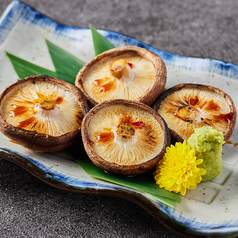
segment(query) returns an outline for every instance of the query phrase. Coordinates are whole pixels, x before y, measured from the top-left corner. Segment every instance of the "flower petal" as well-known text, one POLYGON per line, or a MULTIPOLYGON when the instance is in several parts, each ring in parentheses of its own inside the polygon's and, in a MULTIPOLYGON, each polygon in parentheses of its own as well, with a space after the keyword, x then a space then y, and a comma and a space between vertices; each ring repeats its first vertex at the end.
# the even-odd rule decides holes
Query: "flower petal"
POLYGON ((162 160, 158 164, 154 173, 154 178, 156 182, 160 187, 170 191, 177 193, 181 192, 181 196, 186 194, 186 189, 190 190, 196 188, 197 183, 201 182, 202 177, 200 176, 207 172, 203 169, 199 168, 196 166, 202 163, 202 159, 197 160, 195 154, 195 150, 193 149, 184 141, 183 143, 177 142, 169 147, 166 148, 166 152, 162 160))

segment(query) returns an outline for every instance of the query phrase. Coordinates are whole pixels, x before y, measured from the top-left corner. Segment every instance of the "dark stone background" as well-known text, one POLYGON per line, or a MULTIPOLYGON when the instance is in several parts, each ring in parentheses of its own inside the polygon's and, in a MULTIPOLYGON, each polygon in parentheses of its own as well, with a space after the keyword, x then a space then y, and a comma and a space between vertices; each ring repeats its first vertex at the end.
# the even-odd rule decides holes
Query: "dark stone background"
MULTIPOLYGON (((234 0, 208 0, 204 1, 190 0, 112 0, 108 1, 104 0, 56 0, 25 0, 24 2, 46 15, 63 24, 79 27, 86 27, 90 24, 98 28, 119 32, 137 39, 162 50, 175 54, 198 57, 213 58, 233 63, 238 64, 238 19, 237 15, 238 1, 234 0)), ((166 237, 173 238, 180 236, 166 228, 141 208, 132 202, 119 198, 71 193, 54 188, 42 182, 15 164, 0 159, 0 237, 166 237)), ((12 1, 0 0, 0 15, 12 1)))

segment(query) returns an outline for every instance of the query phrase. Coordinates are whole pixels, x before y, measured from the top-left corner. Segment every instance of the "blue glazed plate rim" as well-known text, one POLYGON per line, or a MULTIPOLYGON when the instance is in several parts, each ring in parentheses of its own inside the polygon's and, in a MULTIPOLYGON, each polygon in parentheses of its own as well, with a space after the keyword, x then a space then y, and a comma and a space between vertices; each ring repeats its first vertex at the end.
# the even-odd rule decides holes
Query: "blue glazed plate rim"
MULTIPOLYGON (((32 158, 27 157, 15 151, 5 148, 0 148, 0 156, 5 159, 15 163, 22 167, 41 180, 57 188, 77 192, 98 194, 122 197, 138 204, 171 230, 186 236, 224 236, 238 235, 238 224, 229 225, 229 221, 225 224, 218 225, 215 227, 211 225, 196 226, 196 224, 191 221, 181 218, 173 216, 173 209, 167 207, 162 204, 156 203, 143 195, 143 194, 131 189, 116 185, 107 186, 94 183, 90 183, 82 181, 78 181, 74 184, 70 182, 67 182, 67 178, 63 177, 63 175, 51 170, 46 170, 42 164, 37 162, 32 158)), ((119 39, 125 43, 125 45, 136 45, 140 47, 148 49, 161 57, 167 65, 175 64, 181 68, 190 68, 187 70, 194 70, 195 65, 199 65, 203 71, 205 69, 211 72, 215 71, 229 79, 238 79, 238 66, 231 63, 213 59, 203 58, 205 59, 176 55, 159 50, 133 38, 119 33, 100 29, 99 31, 109 40, 113 42, 119 39)), ((34 20, 37 25, 39 21, 42 27, 42 23, 55 25, 57 31, 70 30, 90 30, 86 28, 80 28, 68 26, 58 23, 22 2, 18 1, 13 1, 5 11, 0 19, 0 44, 3 42, 6 36, 17 21, 21 17, 21 13, 27 11, 37 17, 34 20), (13 22, 12 20, 13 16, 15 17, 13 22)))

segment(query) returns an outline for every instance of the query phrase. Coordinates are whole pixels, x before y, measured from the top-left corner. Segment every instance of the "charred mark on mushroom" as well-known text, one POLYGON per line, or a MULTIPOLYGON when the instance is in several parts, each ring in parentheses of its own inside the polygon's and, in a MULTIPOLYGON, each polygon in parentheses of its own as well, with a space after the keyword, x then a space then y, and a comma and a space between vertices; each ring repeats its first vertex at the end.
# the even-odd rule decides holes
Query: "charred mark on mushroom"
POLYGON ((128 65, 131 69, 135 67, 134 66, 132 63, 128 63, 128 65))
POLYGON ((234 115, 235 114, 231 112, 227 114, 220 114, 219 116, 215 116, 215 119, 222 120, 226 121, 227 122, 231 121, 233 119, 234 115))
POLYGON ((130 116, 126 116, 120 120, 120 123, 126 123, 126 122, 131 124, 134 128, 138 128, 140 129, 144 127, 146 125, 141 121, 139 121, 133 122, 132 118, 130 116))
MULTIPOLYGON (((204 110, 212 112, 216 112, 220 110, 221 109, 219 105, 212 100, 207 101, 200 105, 198 97, 193 98, 189 99, 191 100, 186 100, 186 102, 189 101, 190 103, 186 105, 178 106, 177 111, 173 115, 186 122, 194 123, 192 122, 201 123, 206 123, 204 124, 211 126, 213 121, 209 120, 211 119, 205 118, 205 113, 202 111, 204 110)), ((227 114, 213 115, 214 120, 222 120, 227 122, 231 121, 235 114, 231 112, 227 114)))
POLYGON ((117 133, 120 137, 124 139, 128 139, 132 138, 135 134, 135 129, 142 129, 145 125, 144 123, 140 121, 134 122, 133 121, 131 117, 127 116, 123 118, 122 118, 119 125, 118 125, 117 129, 117 133))
POLYGON ((63 101, 63 97, 57 97, 57 99, 55 101, 56 104, 61 104, 63 101))
POLYGON ((143 122, 139 121, 137 122, 132 122, 133 127, 138 129, 142 129, 145 125, 143 122))
POLYGON ((93 81, 93 84, 98 87, 102 84, 103 80, 104 79, 97 79, 93 81))
POLYGON ((132 137, 133 135, 134 137, 135 131, 135 130, 132 124, 127 122, 123 122, 125 123, 120 124, 118 127, 117 131, 118 135, 122 137, 123 139, 127 139, 132 137))
POLYGON ((108 91, 113 87, 114 83, 114 81, 111 81, 107 83, 102 85, 99 89, 99 92, 104 92, 108 91))
POLYGON ((96 133, 95 134, 97 138, 97 142, 104 142, 114 139, 114 135, 112 131, 110 132, 96 133))
MULTIPOLYGON (((135 134, 135 130, 138 129, 142 129, 145 125, 144 123, 140 121, 136 122, 133 122, 131 118, 132 117, 125 117, 121 119, 120 122, 115 131, 116 135, 120 137, 120 138, 124 140, 128 140, 132 138, 135 134)), ((96 137, 96 141, 99 142, 106 142, 114 139, 115 136, 113 132, 114 131, 113 129, 105 128, 104 129, 108 130, 108 132, 96 133, 93 135, 96 137)))
POLYGON ((215 111, 219 111, 221 109, 218 104, 213 101, 215 100, 211 100, 209 101, 204 103, 200 108, 204 108, 203 107, 207 110, 215 111))
POLYGON ((15 117, 23 114, 27 112, 28 110, 28 108, 27 107, 14 104, 12 106, 13 108, 14 109, 9 111, 9 116, 11 117, 15 117))
POLYGON ((104 92, 106 92, 112 89, 115 84, 115 81, 110 79, 111 78, 107 77, 103 79, 97 79, 93 81, 93 84, 94 86, 99 88, 98 91, 99 93, 104 92))
POLYGON ((192 97, 190 100, 190 105, 195 106, 197 103, 198 105, 199 100, 197 96, 193 99, 192 97))
POLYGON ((37 121, 35 117, 31 117, 27 119, 18 123, 17 126, 21 128, 25 128, 31 124, 31 128, 33 128, 37 123, 37 121))

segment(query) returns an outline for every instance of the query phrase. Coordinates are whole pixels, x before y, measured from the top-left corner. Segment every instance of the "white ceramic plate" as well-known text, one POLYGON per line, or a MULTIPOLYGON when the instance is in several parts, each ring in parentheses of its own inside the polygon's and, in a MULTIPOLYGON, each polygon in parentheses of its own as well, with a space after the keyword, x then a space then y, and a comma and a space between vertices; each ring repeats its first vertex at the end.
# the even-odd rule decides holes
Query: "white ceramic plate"
MULTIPOLYGON (((194 190, 188 192, 182 199, 182 203, 176 205, 174 210, 163 205, 143 194, 128 188, 96 180, 86 174, 75 161, 67 150, 53 154, 42 154, 31 151, 11 142, 4 136, 0 134, 0 154, 2 158, 9 160, 21 166, 42 180, 56 187, 73 191, 118 196, 134 201, 154 216, 162 223, 171 229, 181 234, 189 236, 238 236, 238 208, 237 204, 238 198, 238 148, 236 144, 238 140, 238 128, 236 127, 231 139, 232 144, 225 144, 223 154, 224 163, 222 173, 212 181, 202 183, 194 190)), ((49 69, 54 70, 45 42, 45 38, 68 51, 85 62, 93 58, 94 54, 93 44, 90 30, 70 27, 59 24, 26 5, 15 0, 6 10, 0 20, 0 91, 4 90, 7 86, 15 82, 18 78, 9 60, 5 54, 5 50, 35 64, 49 69)), ((159 55, 166 64, 168 73, 167 88, 180 83, 196 83, 212 85, 220 88, 231 96, 237 106, 238 104, 238 66, 215 60, 194 58, 175 55, 161 51, 129 37, 117 33, 100 30, 100 32, 116 46, 133 45, 146 48, 159 55)), ((81 153, 85 153, 82 146, 81 153)))

